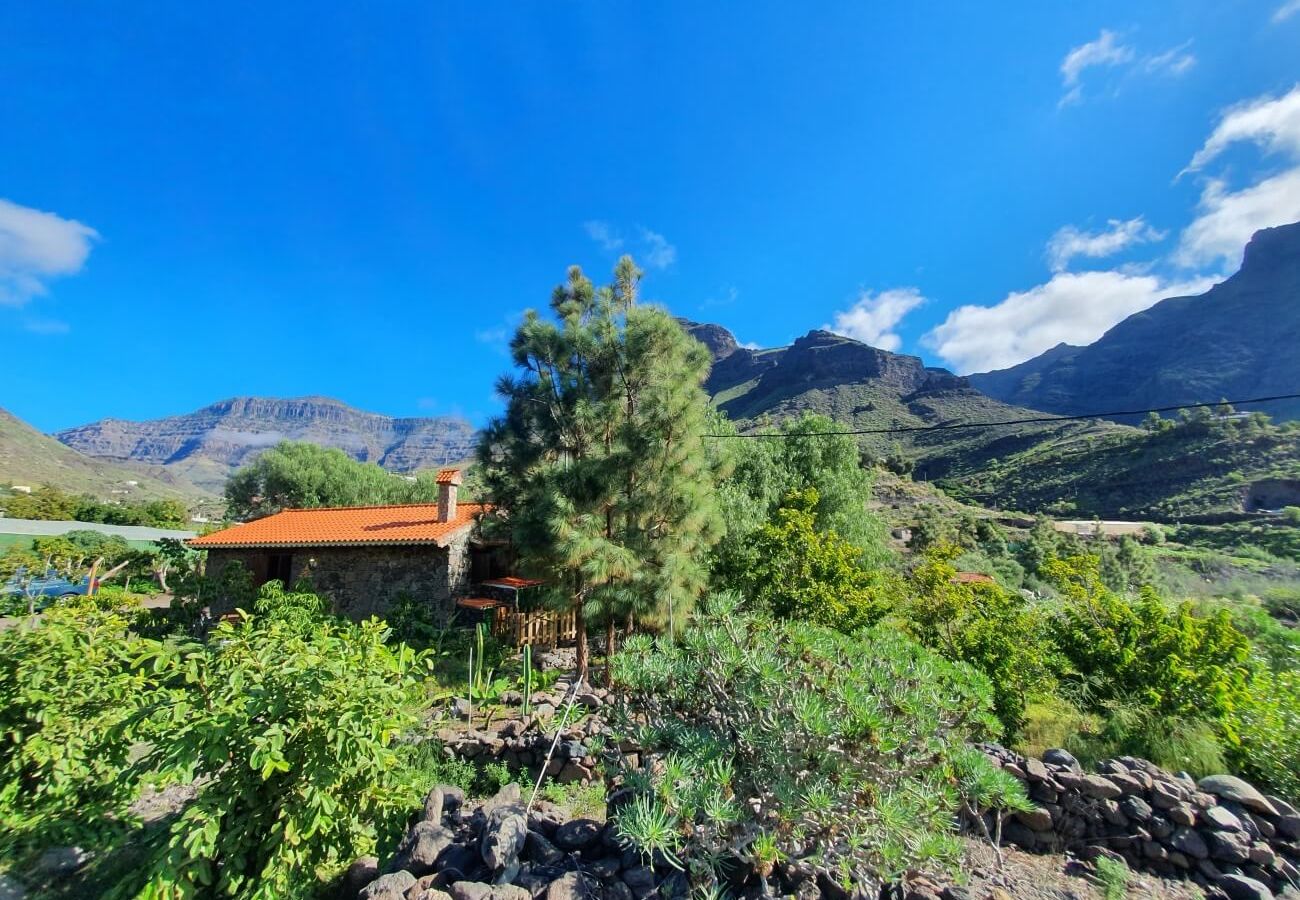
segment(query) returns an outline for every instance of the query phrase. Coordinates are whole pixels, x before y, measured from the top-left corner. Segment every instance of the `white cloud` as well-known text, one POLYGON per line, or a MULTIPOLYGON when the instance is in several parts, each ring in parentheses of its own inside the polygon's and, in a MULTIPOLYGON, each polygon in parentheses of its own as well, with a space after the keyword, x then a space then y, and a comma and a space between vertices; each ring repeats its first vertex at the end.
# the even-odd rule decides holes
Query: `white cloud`
POLYGON ((1096 40, 1071 49, 1061 63, 1060 69, 1065 87, 1069 87, 1078 83, 1083 72, 1088 68, 1096 66, 1115 66, 1132 60, 1134 53, 1132 48, 1119 43, 1115 32, 1103 28, 1096 40))
POLYGON ((1146 57, 1143 61, 1143 68, 1147 73, 1180 76, 1194 67, 1197 61, 1195 55, 1188 51, 1193 41, 1189 40, 1181 44, 1161 53, 1146 57))
POLYGON ((1227 109, 1211 134, 1182 173, 1200 171, 1236 143, 1244 142, 1258 145, 1264 151, 1292 158, 1292 166, 1244 188, 1232 190, 1223 178, 1209 178, 1202 192, 1196 218, 1182 233, 1174 261, 1184 266, 1193 267, 1223 260, 1235 264, 1250 236, 1258 229, 1300 221, 1300 84, 1284 96, 1259 98, 1227 109))
POLYGON ((0 197, 0 306, 24 306, 32 297, 45 294, 48 280, 80 271, 89 255, 92 243, 99 236, 95 230, 77 221, 63 218, 55 214, 25 207, 0 197))
POLYGON ((664 236, 642 226, 639 230, 641 238, 641 256, 649 267, 662 269, 671 266, 676 260, 677 251, 675 246, 668 242, 664 236))
POLYGON ((1071 49, 1061 63, 1060 70, 1064 92, 1058 104, 1061 108, 1082 101, 1084 88, 1083 77, 1085 72, 1092 68, 1120 69, 1127 74, 1163 75, 1173 77, 1181 76, 1195 66, 1197 59, 1189 49, 1193 43, 1189 40, 1162 52, 1151 54, 1139 54, 1135 48, 1122 42, 1116 32, 1102 28, 1097 39, 1071 49))
POLYGON ((1065 270, 1073 258, 1079 256, 1094 258, 1109 256, 1136 244, 1161 240, 1165 234, 1147 224, 1141 215, 1129 220, 1109 219, 1106 229, 1096 232, 1084 232, 1072 225, 1061 227, 1048 242, 1047 257, 1052 270, 1057 272, 1065 270))
POLYGON ((1202 193, 1198 216, 1182 233, 1175 259, 1179 264, 1189 267, 1212 263, 1219 258, 1231 264, 1239 263, 1243 249, 1253 233, 1263 228, 1300 221, 1300 166, 1238 191, 1229 191, 1221 180, 1211 180, 1202 193))
POLYGON ((1135 56, 1132 48, 1118 42, 1116 33, 1103 28, 1097 39, 1071 49, 1060 64, 1063 86, 1067 89, 1059 104, 1063 106, 1079 101, 1082 96, 1081 76, 1087 69, 1095 67, 1112 67, 1129 63, 1135 56))
POLYGON ((608 222, 597 220, 588 220, 582 224, 589 237, 600 245, 605 251, 613 251, 622 247, 623 239, 619 236, 608 222))
POLYGON ((1271 18, 1273 23, 1280 23, 1294 15, 1300 11, 1300 0, 1288 0, 1276 9, 1271 18))
POLYGON ((915 287, 904 287, 879 292, 863 291, 851 308, 835 313, 833 324, 823 326, 827 330, 852 338, 886 351, 896 351, 901 345, 901 337, 893 330, 908 313, 924 303, 925 299, 915 287))
MULTIPOLYGON (((663 269, 669 267, 676 261, 677 249, 661 234, 639 225, 636 230, 635 246, 633 255, 637 260, 650 268, 663 269)), ((582 224, 589 237, 607 252, 619 251, 629 243, 622 231, 611 223, 601 220, 588 220, 582 224)))
POLYGON ((1047 282, 1021 292, 1014 292, 993 306, 966 305, 955 310, 922 341, 962 373, 1004 368, 1031 358, 1063 342, 1078 345, 1091 343, 1119 321, 1167 297, 1202 293, 1214 283, 1214 278, 1198 278, 1172 283, 1150 274, 1135 274, 1116 271, 1093 271, 1080 273, 1057 273, 1047 282))
POLYGON ((1199 170, 1233 144, 1244 141, 1257 144, 1267 152, 1280 153, 1300 157, 1300 84, 1280 98, 1263 97, 1229 108, 1223 115, 1215 129, 1190 162, 1184 172, 1199 170))

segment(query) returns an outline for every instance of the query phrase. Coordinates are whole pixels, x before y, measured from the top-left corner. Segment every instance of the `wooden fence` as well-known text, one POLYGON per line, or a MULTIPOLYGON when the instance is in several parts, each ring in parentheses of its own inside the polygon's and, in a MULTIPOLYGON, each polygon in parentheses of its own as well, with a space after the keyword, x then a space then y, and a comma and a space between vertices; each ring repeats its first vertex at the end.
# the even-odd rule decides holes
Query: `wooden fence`
POLYGON ((516 646, 531 645, 552 647, 576 640, 576 617, 574 611, 557 612, 548 610, 540 610, 524 612, 514 612, 504 607, 494 611, 492 634, 516 646))

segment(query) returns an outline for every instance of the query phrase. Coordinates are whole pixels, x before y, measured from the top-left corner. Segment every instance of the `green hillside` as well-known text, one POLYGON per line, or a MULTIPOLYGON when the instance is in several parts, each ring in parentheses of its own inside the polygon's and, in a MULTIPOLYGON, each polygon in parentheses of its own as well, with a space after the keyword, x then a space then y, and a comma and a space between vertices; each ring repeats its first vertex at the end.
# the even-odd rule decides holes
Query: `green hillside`
POLYGON ((211 496, 183 479, 152 469, 130 467, 89 458, 38 431, 5 410, 0 409, 0 485, 6 488, 12 485, 38 486, 48 484, 74 494, 89 494, 103 500, 125 500, 180 499, 188 504, 211 496))
POLYGON ((1066 515, 1078 514, 1120 518, 1151 518, 1166 521, 1277 508, 1300 503, 1300 425, 1270 425, 1265 418, 1219 419, 1206 417, 1149 433, 1132 429, 1070 443, 1040 443, 978 469, 939 482, 952 494, 985 505, 1066 515))

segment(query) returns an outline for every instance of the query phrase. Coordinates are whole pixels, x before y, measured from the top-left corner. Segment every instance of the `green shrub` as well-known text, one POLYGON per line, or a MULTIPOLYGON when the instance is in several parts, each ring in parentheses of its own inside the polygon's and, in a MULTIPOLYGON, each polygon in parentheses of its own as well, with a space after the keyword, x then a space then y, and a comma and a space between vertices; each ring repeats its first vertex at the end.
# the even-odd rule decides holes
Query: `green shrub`
POLYGON ((127 619, 114 609, 103 609, 83 598, 77 604, 56 604, 46 612, 42 621, 32 620, 0 633, 0 796, 0 858, 46 843, 86 842, 113 829, 105 815, 119 815, 134 796, 135 780, 127 777, 134 712, 155 687, 155 673, 136 662, 153 644, 126 633, 127 619))
POLYGON ((801 619, 848 632, 878 621, 888 608, 891 593, 885 574, 866 570, 859 562, 863 551, 831 530, 816 529, 817 490, 811 489, 788 495, 774 516, 774 520, 760 527, 749 540, 754 556, 750 566, 736 577, 736 582, 744 594, 764 609, 779 617, 801 619))
POLYGON ((1105 900, 1124 900, 1128 895, 1128 888, 1131 874, 1128 867, 1124 861, 1102 856, 1096 860, 1095 865, 1098 880, 1101 884, 1105 900))
POLYGON ((309 896, 352 859, 394 838, 414 801, 396 738, 415 724, 419 658, 409 648, 385 644, 386 627, 375 619, 357 626, 324 621, 305 627, 295 614, 217 626, 207 647, 174 654, 162 646, 153 660, 182 674, 183 684, 173 689, 162 722, 167 732, 140 763, 165 781, 201 782, 200 793, 174 821, 146 867, 145 897, 211 895, 244 898, 288 898, 309 896))
POLYGON ((1024 802, 1018 788, 989 774, 989 761, 961 752, 966 742, 997 730, 987 679, 967 667, 948 663, 888 628, 869 630, 849 636, 828 628, 743 612, 736 595, 710 597, 703 614, 677 641, 637 636, 612 663, 616 682, 625 689, 615 717, 648 750, 641 768, 624 772, 625 782, 641 791, 634 803, 620 809, 616 823, 622 838, 645 853, 661 852, 689 867, 697 886, 717 885, 720 869, 739 860, 765 875, 780 859, 804 859, 845 883, 869 884, 919 865, 952 862, 959 852, 950 830, 962 786, 979 786, 969 802, 1024 802))
POLYGON ((1044 569, 1062 595, 1060 608, 1052 623, 1053 637, 1070 667, 1063 677, 1085 709, 1100 711, 1109 703, 1139 704, 1161 717, 1220 720, 1243 691, 1248 673, 1249 642, 1222 610, 1204 618, 1194 615, 1188 602, 1171 608, 1151 588, 1143 588, 1137 601, 1129 601, 1103 585, 1095 556, 1048 561, 1044 569))
POLYGON ((329 605, 327 601, 310 590, 310 582, 302 580, 290 591, 278 580, 273 580, 264 584, 259 590, 254 606, 254 614, 259 618, 281 622, 299 629, 306 629, 322 621, 329 613, 329 605))
POLYGON ((908 578, 907 597, 894 616, 901 627, 949 660, 968 663, 987 675, 994 691, 994 708, 1002 724, 1002 738, 1013 742, 1025 723, 1025 706, 1031 699, 1048 695, 1053 688, 1054 655, 1042 616, 1019 595, 996 584, 973 584, 956 582, 957 570, 951 562, 958 550, 950 545, 939 545, 931 549, 908 578))
POLYGON ((1279 672, 1259 671, 1250 681, 1245 698, 1235 707, 1227 722, 1236 742, 1229 747, 1229 756, 1238 770, 1258 784, 1268 787, 1293 801, 1300 801, 1300 714, 1300 671, 1279 672))

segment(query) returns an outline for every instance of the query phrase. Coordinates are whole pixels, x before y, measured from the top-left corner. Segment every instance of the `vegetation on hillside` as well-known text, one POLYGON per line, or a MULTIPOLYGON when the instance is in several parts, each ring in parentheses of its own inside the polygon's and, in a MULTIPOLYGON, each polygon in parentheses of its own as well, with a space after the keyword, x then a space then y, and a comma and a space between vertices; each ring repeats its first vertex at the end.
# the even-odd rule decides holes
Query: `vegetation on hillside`
POLYGON ((73 495, 51 485, 40 485, 29 493, 17 492, 0 498, 0 509, 9 518, 54 521, 74 521, 118 525, 133 525, 169 529, 182 529, 189 526, 190 515, 185 503, 177 499, 161 499, 145 501, 104 502, 88 494, 73 495))
POLYGON ((1009 453, 981 468, 967 467, 949 473, 940 483, 952 495, 995 508, 1040 511, 1068 517, 1154 518, 1170 522, 1216 512, 1241 511, 1246 505, 1252 482, 1300 479, 1300 421, 1274 425, 1262 413, 1243 418, 1227 418, 1203 409, 1176 421, 1162 420, 1141 430, 1116 430, 1081 441, 1040 443, 1009 453))

